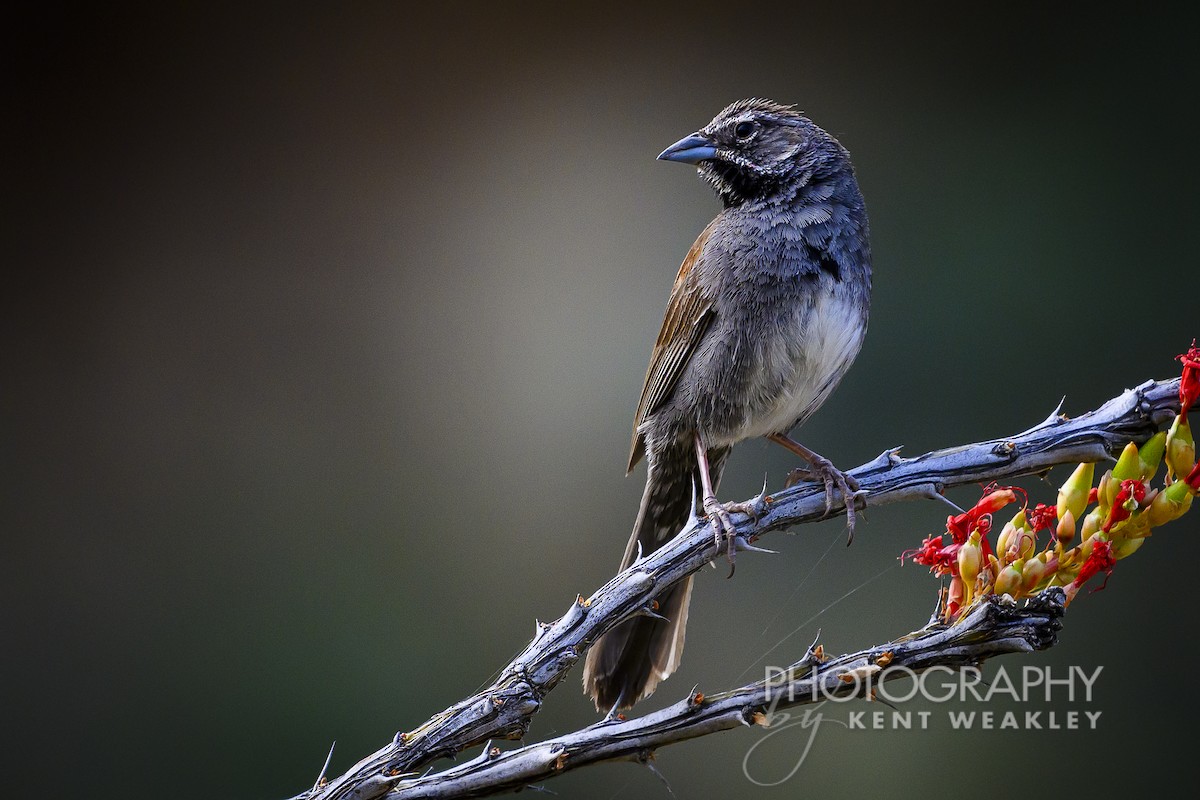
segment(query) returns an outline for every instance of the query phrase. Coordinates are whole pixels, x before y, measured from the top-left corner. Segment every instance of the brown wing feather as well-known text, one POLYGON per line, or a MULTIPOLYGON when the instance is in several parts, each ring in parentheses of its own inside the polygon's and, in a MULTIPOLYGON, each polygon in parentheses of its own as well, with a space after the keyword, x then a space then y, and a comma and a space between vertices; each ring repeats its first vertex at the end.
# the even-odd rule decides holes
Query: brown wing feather
POLYGON ((699 236, 690 249, 682 264, 673 287, 662 326, 654 347, 644 382, 635 419, 632 445, 628 470, 632 471, 644 453, 644 443, 638 429, 670 394, 711 321, 712 313, 711 300, 703 294, 692 277, 692 271, 699 258, 715 224, 715 219, 699 236))

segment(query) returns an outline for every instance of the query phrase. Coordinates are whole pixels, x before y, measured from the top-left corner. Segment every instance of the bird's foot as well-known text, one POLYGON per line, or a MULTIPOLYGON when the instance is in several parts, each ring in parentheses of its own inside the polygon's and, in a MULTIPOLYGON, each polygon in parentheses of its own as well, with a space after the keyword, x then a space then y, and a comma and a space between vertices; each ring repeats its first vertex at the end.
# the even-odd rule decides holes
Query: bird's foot
POLYGON ((810 467, 795 468, 789 472, 785 485, 790 487, 802 481, 820 482, 824 484, 826 517, 833 513, 835 505, 835 493, 840 495, 846 511, 848 534, 847 544, 852 543, 856 524, 856 513, 858 498, 864 494, 855 478, 835 467, 832 462, 822 456, 815 454, 810 467))
POLYGON ((725 548, 727 558, 732 566, 735 560, 736 550, 735 540, 737 536, 736 526, 732 523, 731 512, 742 511, 738 504, 734 503, 722 504, 715 496, 711 495, 704 498, 703 503, 703 508, 712 528, 718 548, 725 548))
POLYGON ((756 523, 767 510, 766 493, 767 482, 765 478, 763 486, 759 494, 749 500, 741 502, 731 502, 722 504, 727 513, 737 513, 744 514, 756 523))
POLYGON ((733 575, 737 551, 750 551, 774 554, 775 551, 753 546, 747 537, 737 532, 731 516, 736 513, 745 515, 756 523, 767 510, 766 495, 766 481, 758 495, 747 501, 722 503, 712 495, 704 498, 702 505, 712 527, 718 549, 724 547, 731 569, 728 578, 733 575))

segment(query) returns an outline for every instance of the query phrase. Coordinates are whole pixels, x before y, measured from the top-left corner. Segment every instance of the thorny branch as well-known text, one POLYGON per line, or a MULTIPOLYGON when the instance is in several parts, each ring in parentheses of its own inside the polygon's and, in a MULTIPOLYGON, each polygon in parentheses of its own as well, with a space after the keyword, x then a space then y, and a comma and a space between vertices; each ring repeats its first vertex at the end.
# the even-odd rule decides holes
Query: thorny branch
POLYGON ((893 642, 823 662, 813 650, 778 679, 765 680, 713 696, 694 695, 661 710, 630 721, 599 722, 579 731, 507 752, 488 747, 478 758, 440 773, 399 783, 389 798, 451 798, 482 796, 513 790, 589 764, 615 760, 645 761, 662 746, 741 726, 779 724, 782 720, 773 717, 782 709, 823 702, 826 698, 867 695, 872 687, 934 667, 958 668, 977 665, 991 655, 1047 649, 1055 643, 1066 598, 1059 587, 1044 592, 1019 609, 992 596, 956 625, 936 624, 893 642))
MULTIPOLYGON (((323 786, 297 796, 305 800, 368 799, 394 791, 393 797, 451 796, 432 787, 439 783, 476 794, 501 792, 559 771, 538 772, 540 760, 553 752, 564 768, 607 759, 639 757, 622 747, 628 736, 648 735, 641 750, 740 724, 756 689, 751 685, 708 701, 674 727, 655 728, 676 706, 631 722, 590 727, 574 735, 514 750, 500 758, 506 770, 495 771, 492 759, 477 760, 416 781, 413 773, 431 763, 492 739, 520 739, 543 700, 598 637, 632 615, 648 612, 656 595, 721 555, 706 522, 694 518, 674 540, 625 569, 586 599, 581 596, 562 617, 550 624, 539 623, 533 639, 493 684, 437 714, 412 731, 398 733, 393 741, 323 786), (480 775, 495 776, 499 783, 480 783, 480 775)), ((1128 441, 1144 442, 1177 413, 1179 379, 1167 381, 1149 381, 1072 420, 1056 411, 1038 425, 1014 436, 931 452, 912 458, 901 458, 898 447, 851 471, 861 486, 860 504, 866 507, 919 498, 939 498, 946 488, 1042 473, 1057 465, 1111 459, 1128 441)), ((964 649, 958 638, 934 629, 921 632, 912 642, 922 642, 909 666, 972 662, 994 653, 1038 649, 1052 644, 1056 615, 1047 611, 1057 602, 1047 595, 1029 611, 971 616, 981 649, 964 649), (1024 625, 1027 635, 1014 635, 1006 625, 1024 625)), ((734 515, 738 536, 748 543, 767 533, 825 517, 824 487, 806 482, 776 494, 757 497, 758 519, 734 515)), ((835 668, 852 669, 867 656, 861 653, 841 658, 817 671, 815 680, 835 668)), ((903 648, 899 641, 884 649, 903 648)))

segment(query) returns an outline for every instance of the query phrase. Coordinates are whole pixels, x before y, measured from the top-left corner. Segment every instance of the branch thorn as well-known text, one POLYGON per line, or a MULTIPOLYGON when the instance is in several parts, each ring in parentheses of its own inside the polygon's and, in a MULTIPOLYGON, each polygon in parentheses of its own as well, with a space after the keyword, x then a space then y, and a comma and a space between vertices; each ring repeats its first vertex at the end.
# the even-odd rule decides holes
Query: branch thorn
POLYGON ((746 551, 767 554, 778 554, 779 551, 758 547, 749 543, 745 536, 738 534, 734 539, 735 550, 740 551, 746 551))
POLYGON ((312 791, 314 795, 320 788, 325 780, 328 768, 331 762, 332 756, 337 743, 334 739, 321 770, 313 786, 312 791))
POLYGON ((927 484, 921 491, 920 496, 924 498, 941 502, 947 505, 954 510, 958 514, 962 514, 966 512, 947 497, 935 486, 931 484, 927 484))
POLYGON ((651 600, 649 604, 641 607, 633 616, 643 616, 670 623, 672 621, 657 611, 659 605, 656 600, 651 600))

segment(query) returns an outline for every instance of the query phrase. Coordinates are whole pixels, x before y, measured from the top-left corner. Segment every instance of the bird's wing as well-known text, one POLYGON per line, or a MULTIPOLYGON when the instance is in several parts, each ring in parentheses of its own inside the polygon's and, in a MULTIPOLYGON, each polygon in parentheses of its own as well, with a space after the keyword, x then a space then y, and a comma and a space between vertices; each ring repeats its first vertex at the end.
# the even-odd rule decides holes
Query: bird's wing
POLYGON ((628 470, 632 470, 644 454, 644 441, 639 429, 649 416, 668 398, 714 316, 711 299, 705 295, 695 278, 693 270, 715 225, 715 219, 699 236, 690 249, 682 264, 673 287, 662 326, 651 355, 636 415, 628 470))

